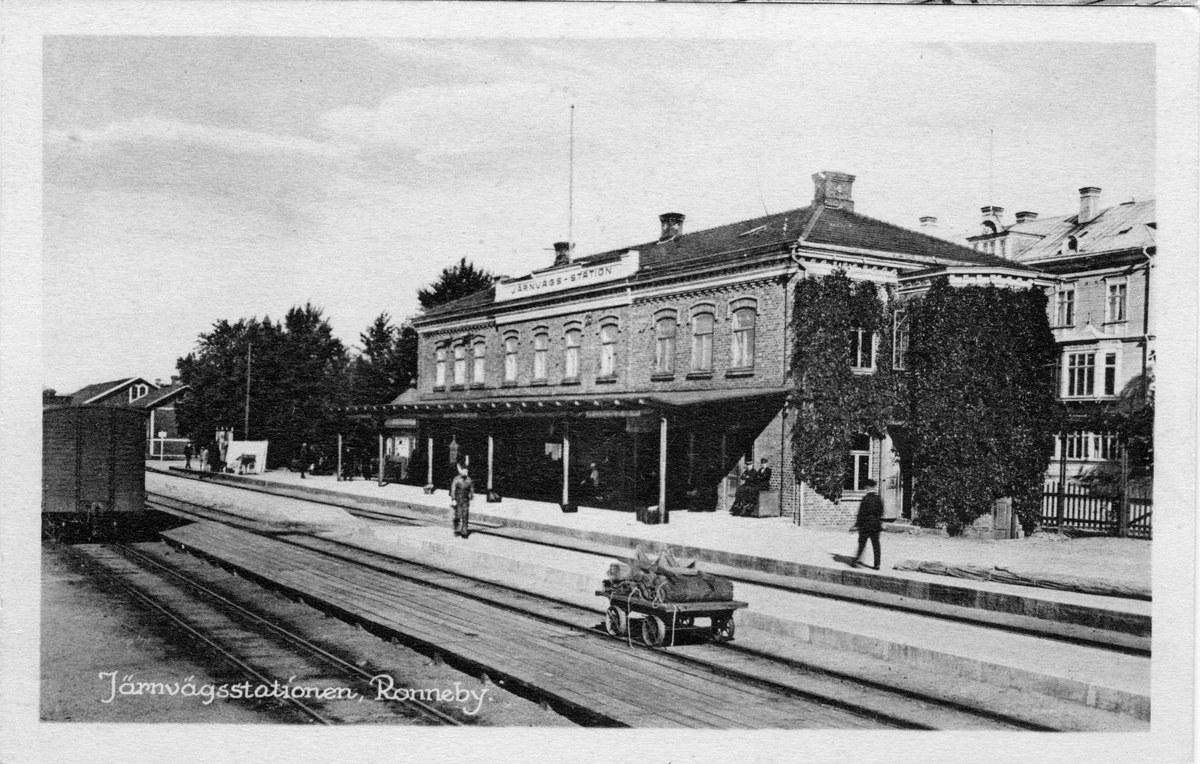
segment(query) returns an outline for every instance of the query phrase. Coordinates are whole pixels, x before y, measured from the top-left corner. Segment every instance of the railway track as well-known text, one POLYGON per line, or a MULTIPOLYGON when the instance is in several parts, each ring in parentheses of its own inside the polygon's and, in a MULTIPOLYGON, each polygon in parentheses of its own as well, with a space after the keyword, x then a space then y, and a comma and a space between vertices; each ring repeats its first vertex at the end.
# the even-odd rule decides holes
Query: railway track
POLYGON ((60 547, 90 570, 96 571, 119 586, 129 596, 232 667, 246 680, 254 697, 275 700, 302 721, 326 725, 399 722, 409 724, 462 725, 457 718, 420 699, 402 695, 385 702, 363 703, 358 699, 377 695, 371 681, 377 676, 344 659, 290 629, 261 615, 215 590, 212 586, 130 545, 85 545, 60 547))
MULTIPOLYGON (((700 672, 758 688, 776 696, 831 708, 862 719, 874 726, 910 729, 995 729, 1048 731, 1055 729, 1024 716, 998 713, 943 698, 908 691, 751 650, 732 644, 701 643, 678 645, 670 651, 653 651, 634 645, 634 650, 665 656, 682 670, 700 672)), ((437 590, 441 595, 467 599, 502 611, 567 628, 594 640, 617 641, 604 632, 600 616, 593 610, 492 582, 410 561, 385 556, 333 541, 299 534, 292 535, 272 533, 274 540, 323 555, 341 563, 383 573, 405 582, 437 590)), ((245 521, 214 508, 154 495, 151 506, 186 519, 229 523, 255 532, 245 521)), ((533 700, 541 700, 537 686, 522 688, 533 700)))

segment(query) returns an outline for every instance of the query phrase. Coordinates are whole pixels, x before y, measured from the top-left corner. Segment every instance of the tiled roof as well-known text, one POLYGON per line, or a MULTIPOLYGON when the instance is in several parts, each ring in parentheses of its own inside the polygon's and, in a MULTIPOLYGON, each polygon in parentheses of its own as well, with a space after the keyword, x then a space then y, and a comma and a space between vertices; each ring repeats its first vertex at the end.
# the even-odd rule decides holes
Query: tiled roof
MULTIPOLYGON (((965 246, 842 209, 809 206, 684 234, 666 241, 652 241, 577 258, 573 261, 587 266, 616 258, 630 250, 639 251, 639 269, 635 279, 691 269, 712 264, 726 263, 753 256, 755 251, 788 245, 802 238, 816 245, 824 244, 936 259, 949 265, 982 265, 1029 270, 1026 266, 1007 259, 977 251, 965 246)), ((496 294, 493 287, 425 312, 422 319, 448 315, 490 304, 496 294)))
POLYGON ((835 208, 827 208, 822 211, 806 240, 813 242, 925 257, 931 257, 966 265, 972 264, 1026 269, 1010 260, 981 252, 949 241, 855 213, 835 208))
POLYGON ((492 303, 495 293, 494 286, 427 310, 422 313, 422 318, 429 318, 452 313, 478 306, 492 303))
MULTIPOLYGON (((1074 254, 1083 255, 1152 246, 1155 242, 1156 213, 1154 200, 1130 202, 1105 208, 1095 219, 1083 225, 1078 224, 1078 215, 1050 218, 1047 225, 1041 232, 1045 237, 1020 255, 1022 263, 1035 264, 1036 260, 1074 254), (1076 237, 1077 250, 1070 250, 1067 243, 1070 236, 1076 237)), ((1027 230, 1015 226, 1008 230, 1027 230)))
POLYGON ((106 392, 118 387, 135 381, 140 378, 135 377, 131 378, 124 378, 112 381, 99 383, 87 386, 73 393, 67 395, 73 405, 80 405, 93 398, 106 392))

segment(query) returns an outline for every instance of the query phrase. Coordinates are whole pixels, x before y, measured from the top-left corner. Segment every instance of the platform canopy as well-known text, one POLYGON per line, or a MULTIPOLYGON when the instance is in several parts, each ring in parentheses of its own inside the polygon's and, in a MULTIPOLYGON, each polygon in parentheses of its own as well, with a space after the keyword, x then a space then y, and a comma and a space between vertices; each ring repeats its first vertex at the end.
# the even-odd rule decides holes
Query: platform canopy
POLYGON ((405 417, 415 419, 462 419, 524 417, 563 417, 598 418, 635 415, 644 412, 665 413, 693 407, 755 405, 768 404, 781 405, 794 388, 789 387, 596 394, 525 396, 497 396, 468 399, 433 399, 425 401, 346 407, 349 415, 360 418, 405 417))

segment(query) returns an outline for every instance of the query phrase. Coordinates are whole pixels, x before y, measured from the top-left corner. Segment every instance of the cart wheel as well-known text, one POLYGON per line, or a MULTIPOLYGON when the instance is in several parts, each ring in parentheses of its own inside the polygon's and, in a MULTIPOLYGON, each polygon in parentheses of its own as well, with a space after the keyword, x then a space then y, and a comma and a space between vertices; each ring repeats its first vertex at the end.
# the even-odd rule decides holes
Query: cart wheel
POLYGON ((713 638, 718 641, 725 642, 733 639, 735 631, 734 621, 732 615, 728 615, 720 617, 713 617, 713 638))
POLYGON ((612 636, 617 637, 624 637, 627 633, 628 622, 625 612, 615 606, 611 606, 607 609, 605 624, 606 631, 612 636))
POLYGON ((648 646, 653 647, 660 646, 664 643, 666 627, 664 621, 656 615, 648 614, 642 620, 642 641, 648 646))

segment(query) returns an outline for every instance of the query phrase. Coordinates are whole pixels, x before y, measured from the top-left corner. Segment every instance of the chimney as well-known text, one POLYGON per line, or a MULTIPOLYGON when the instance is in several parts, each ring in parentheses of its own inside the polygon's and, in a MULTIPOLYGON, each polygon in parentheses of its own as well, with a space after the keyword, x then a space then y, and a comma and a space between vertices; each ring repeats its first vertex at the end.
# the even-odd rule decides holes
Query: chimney
POLYGON ((919 219, 921 230, 931 232, 938 230, 938 219, 934 216, 924 216, 919 219))
POLYGON ((1016 224, 1022 224, 1027 222, 1031 222, 1037 219, 1038 213, 1030 211, 1021 211, 1016 213, 1016 224))
POLYGON ((1078 218, 1078 224, 1084 224, 1090 222, 1096 218, 1100 211, 1099 206, 1101 189, 1097 187, 1086 187, 1079 189, 1080 197, 1080 212, 1078 218))
POLYGON ((660 242, 668 241, 681 235, 682 233, 682 226, 685 218, 685 214, 674 212, 670 212, 660 215, 661 231, 660 242))
POLYGON ((568 242, 555 242, 554 245, 555 254, 554 267, 566 265, 570 263, 570 256, 571 244, 568 242))
POLYGON ((854 205, 851 194, 851 188, 856 176, 836 171, 825 171, 812 175, 815 187, 814 205, 822 205, 828 207, 839 208, 853 213, 854 205))

